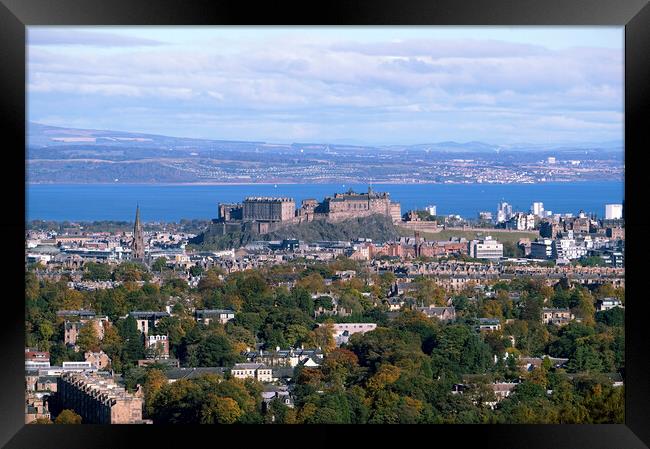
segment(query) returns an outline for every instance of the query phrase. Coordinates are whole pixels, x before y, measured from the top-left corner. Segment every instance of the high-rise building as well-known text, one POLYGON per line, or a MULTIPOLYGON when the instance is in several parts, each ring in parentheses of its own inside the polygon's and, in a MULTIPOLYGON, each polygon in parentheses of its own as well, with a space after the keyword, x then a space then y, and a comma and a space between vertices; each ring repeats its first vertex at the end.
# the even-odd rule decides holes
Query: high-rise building
POLYGON ((497 215, 497 223, 501 223, 508 220, 513 216, 512 207, 511 205, 506 202, 502 202, 498 204, 497 215))
POLYGON ((540 217, 544 215, 544 207, 542 202, 533 202, 531 208, 531 213, 536 216, 540 217))
POLYGON ((436 216, 437 214, 437 209, 436 205, 430 205, 426 207, 426 211, 428 212, 430 216, 436 216))
POLYGON ((609 220, 620 219, 623 217, 622 210, 623 208, 622 204, 606 204, 605 207, 605 219, 609 220))
POLYGON ((139 204, 136 209, 136 214, 133 234, 132 251, 132 258, 136 260, 144 260, 144 237, 142 228, 140 220, 139 204))

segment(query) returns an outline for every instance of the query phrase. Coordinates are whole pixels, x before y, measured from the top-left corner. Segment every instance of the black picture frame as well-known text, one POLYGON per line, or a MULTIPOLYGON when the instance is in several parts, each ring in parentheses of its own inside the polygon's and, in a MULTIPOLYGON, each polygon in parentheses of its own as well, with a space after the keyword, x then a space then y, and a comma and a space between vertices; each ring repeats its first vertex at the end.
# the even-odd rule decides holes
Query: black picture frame
POLYGON ((502 448, 642 448, 650 446, 650 364, 646 334, 649 306, 644 294, 643 235, 650 231, 650 222, 644 196, 646 171, 642 159, 649 140, 647 122, 642 121, 650 106, 650 10, 647 0, 485 0, 475 1, 433 0, 387 1, 331 0, 314 4, 292 1, 250 3, 236 0, 159 0, 152 2, 141 0, 0 0, 0 123, 2 128, 5 214, 0 224, 5 241, 4 285, 11 285, 16 294, 4 294, 1 328, 3 346, 0 373, 0 442, 8 448, 57 447, 73 448, 128 447, 174 447, 200 443, 195 438, 206 438, 210 444, 226 443, 225 437, 247 445, 349 444, 352 436, 365 446, 385 441, 393 434, 396 440, 418 444, 440 444, 441 439, 449 439, 455 445, 493 445, 502 448), (625 25, 625 154, 627 169, 625 178, 627 239, 634 243, 627 248, 626 357, 625 425, 536 425, 464 426, 369 426, 360 431, 352 426, 302 427, 265 426, 263 432, 240 426, 194 426, 190 429, 167 426, 24 426, 24 304, 20 298, 24 289, 23 240, 25 221, 24 175, 25 125, 25 27, 31 25, 191 25, 589 25, 625 25))

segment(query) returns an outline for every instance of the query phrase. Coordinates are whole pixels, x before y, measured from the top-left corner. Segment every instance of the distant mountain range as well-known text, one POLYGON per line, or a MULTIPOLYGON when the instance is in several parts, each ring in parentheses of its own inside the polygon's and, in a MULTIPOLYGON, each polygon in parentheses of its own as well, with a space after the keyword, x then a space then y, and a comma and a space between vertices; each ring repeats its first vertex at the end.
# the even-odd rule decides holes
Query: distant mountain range
POLYGON ((210 143, 236 145, 244 147, 261 147, 265 149, 294 147, 326 149, 352 148, 359 149, 414 150, 451 153, 455 152, 472 153, 507 151, 552 151, 593 150, 623 151, 623 145, 620 141, 591 142, 571 144, 561 143, 550 144, 524 143, 495 145, 477 141, 473 141, 461 143, 452 141, 406 145, 363 145, 353 141, 345 142, 339 139, 333 142, 319 143, 271 143, 260 141, 239 141, 177 137, 131 132, 57 127, 28 121, 28 147, 39 147, 61 145, 73 145, 142 146, 149 147, 181 144, 203 146, 210 143))
POLYGON ((117 131, 64 128, 28 122, 27 149, 27 178, 29 183, 281 183, 397 183, 538 182, 620 178, 623 165, 623 150, 612 142, 571 146, 522 145, 493 145, 480 142, 446 142, 412 145, 367 146, 337 143, 273 143, 258 141, 236 141, 189 138, 117 131), (551 173, 543 161, 552 156, 559 162, 551 173), (592 161, 587 164, 570 166, 569 160, 592 161))

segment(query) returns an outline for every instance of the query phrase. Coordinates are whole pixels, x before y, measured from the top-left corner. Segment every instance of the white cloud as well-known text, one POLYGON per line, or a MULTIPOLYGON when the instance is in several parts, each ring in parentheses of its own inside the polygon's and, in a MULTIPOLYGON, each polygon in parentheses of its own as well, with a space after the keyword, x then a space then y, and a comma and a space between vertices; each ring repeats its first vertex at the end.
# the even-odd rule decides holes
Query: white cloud
MULTIPOLYGON (((29 48, 28 81, 31 120, 53 115, 70 118, 71 124, 76 117, 97 115, 105 107, 129 111, 111 122, 136 127, 148 120, 130 109, 144 104, 156 117, 156 125, 182 136, 184 123, 174 121, 192 114, 202 114, 203 120, 218 117, 218 126, 204 126, 206 132, 229 133, 228 138, 251 139, 277 138, 316 139, 344 137, 380 139, 385 130, 387 138, 415 142, 430 138, 498 141, 507 139, 524 140, 552 136, 577 138, 584 129, 607 139, 619 138, 623 124, 622 50, 599 48, 569 48, 556 50, 537 45, 477 39, 438 40, 421 38, 379 42, 355 42, 347 38, 310 39, 305 42, 290 34, 258 41, 252 36, 239 42, 215 40, 209 45, 102 48, 35 46, 29 48)), ((69 34, 82 41, 89 36, 69 34)), ((194 123, 191 129, 198 130, 203 125, 194 123)), ((218 134, 202 136, 221 138, 218 134)))

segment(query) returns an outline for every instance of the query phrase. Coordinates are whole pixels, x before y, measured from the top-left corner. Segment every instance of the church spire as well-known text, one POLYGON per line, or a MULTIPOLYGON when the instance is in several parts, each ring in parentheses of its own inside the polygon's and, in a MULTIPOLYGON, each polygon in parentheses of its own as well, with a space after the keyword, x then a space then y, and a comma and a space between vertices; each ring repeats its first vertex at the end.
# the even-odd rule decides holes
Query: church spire
POLYGON ((134 227, 132 247, 132 258, 136 260, 144 260, 144 238, 140 218, 139 203, 136 208, 136 214, 134 227))

